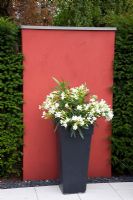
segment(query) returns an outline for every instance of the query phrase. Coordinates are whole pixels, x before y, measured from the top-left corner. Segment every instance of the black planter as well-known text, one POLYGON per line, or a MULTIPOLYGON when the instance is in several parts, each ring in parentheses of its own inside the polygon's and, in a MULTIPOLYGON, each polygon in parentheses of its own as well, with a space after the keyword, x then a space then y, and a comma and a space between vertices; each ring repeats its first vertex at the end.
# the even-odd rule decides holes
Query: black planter
POLYGON ((59 126, 58 129, 59 136, 60 150, 60 184, 59 186, 61 190, 64 194, 68 194, 81 192, 85 192, 86 188, 87 177, 88 165, 90 147, 92 132, 93 134, 93 127, 91 124, 88 129, 84 129, 84 139, 82 139, 78 134, 76 138, 70 136, 70 134, 69 130, 64 128, 64 127, 59 126))

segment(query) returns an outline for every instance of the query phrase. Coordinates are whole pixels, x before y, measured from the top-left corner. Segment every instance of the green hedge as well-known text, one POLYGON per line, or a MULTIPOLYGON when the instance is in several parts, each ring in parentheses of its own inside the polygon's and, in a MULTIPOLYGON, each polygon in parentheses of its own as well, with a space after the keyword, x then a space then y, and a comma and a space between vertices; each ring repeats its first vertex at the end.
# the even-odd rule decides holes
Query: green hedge
POLYGON ((113 126, 112 149, 112 159, 113 171, 120 174, 133 174, 133 16, 129 15, 125 16, 114 16, 106 20, 111 22, 107 25, 112 25, 117 27, 118 29, 116 33, 116 46, 115 53, 114 74, 114 92, 113 105, 114 113, 113 126))
POLYGON ((19 52, 19 47, 18 45, 20 41, 19 30, 17 26, 8 19, 0 18, 0 60, 1 80, 0 84, 1 90, 1 95, 0 110, 1 108, 0 116, 1 120, 0 127, 0 177, 5 177, 13 175, 20 176, 22 169, 22 135, 23 137, 22 109, 22 56, 19 52))

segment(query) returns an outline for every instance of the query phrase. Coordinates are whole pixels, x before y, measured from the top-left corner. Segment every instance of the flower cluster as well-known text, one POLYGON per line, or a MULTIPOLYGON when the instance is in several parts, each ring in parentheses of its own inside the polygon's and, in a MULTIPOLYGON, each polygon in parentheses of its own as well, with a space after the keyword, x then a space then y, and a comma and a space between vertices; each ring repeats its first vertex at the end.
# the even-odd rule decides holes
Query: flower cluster
POLYGON ((43 111, 42 114, 42 118, 46 119, 51 118, 57 121, 61 126, 66 127, 64 128, 70 127, 72 131, 74 131, 79 130, 83 128, 87 128, 89 125, 94 124, 96 120, 100 117, 105 117, 106 120, 109 121, 113 118, 113 113, 109 105, 103 99, 99 100, 98 99, 96 95, 90 96, 89 94, 89 98, 87 102, 86 97, 89 93, 89 89, 86 86, 86 84, 83 84, 78 87, 69 88, 64 82, 58 82, 59 86, 56 90, 50 93, 46 98, 46 100, 38 107, 43 111))

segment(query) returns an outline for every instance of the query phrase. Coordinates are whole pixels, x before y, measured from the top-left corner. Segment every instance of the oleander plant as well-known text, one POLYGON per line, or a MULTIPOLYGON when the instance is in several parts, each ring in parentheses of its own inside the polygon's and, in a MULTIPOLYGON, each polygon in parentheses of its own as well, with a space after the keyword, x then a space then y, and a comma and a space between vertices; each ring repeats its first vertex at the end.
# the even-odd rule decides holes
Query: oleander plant
POLYGON ((83 84, 77 87, 74 87, 70 88, 68 83, 64 82, 60 82, 56 79, 54 78, 57 84, 58 85, 54 91, 49 94, 41 105, 39 105, 39 109, 42 110, 42 118, 47 119, 52 119, 57 122, 56 123, 58 127, 59 123, 62 126, 70 129, 71 137, 76 137, 77 133, 78 134, 83 138, 84 138, 83 129, 88 129, 89 125, 91 125, 95 123, 98 118, 103 117, 108 121, 110 121, 113 117, 113 112, 109 105, 107 104, 105 100, 101 99, 102 100, 98 100, 98 97, 95 95, 90 95, 89 89, 87 88, 86 84, 83 84))

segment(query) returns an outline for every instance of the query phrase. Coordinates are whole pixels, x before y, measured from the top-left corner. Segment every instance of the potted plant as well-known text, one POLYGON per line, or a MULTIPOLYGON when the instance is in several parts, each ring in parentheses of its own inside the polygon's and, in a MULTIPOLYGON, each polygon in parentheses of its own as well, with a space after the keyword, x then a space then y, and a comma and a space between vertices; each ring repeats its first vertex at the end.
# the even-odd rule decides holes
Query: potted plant
POLYGON ((113 112, 110 107, 103 99, 99 100, 96 95, 90 95, 89 90, 85 84, 83 84, 78 87, 74 87, 70 88, 66 82, 60 82, 54 78, 57 84, 56 89, 48 95, 43 103, 39 107, 42 111, 42 118, 47 119, 54 119, 56 126, 55 131, 56 129, 59 135, 60 147, 60 163, 61 167, 60 172, 60 187, 63 193, 72 193, 85 192, 86 188, 89 153, 90 148, 91 138, 96 120, 100 117, 105 117, 106 120, 109 121, 113 118, 113 112))

